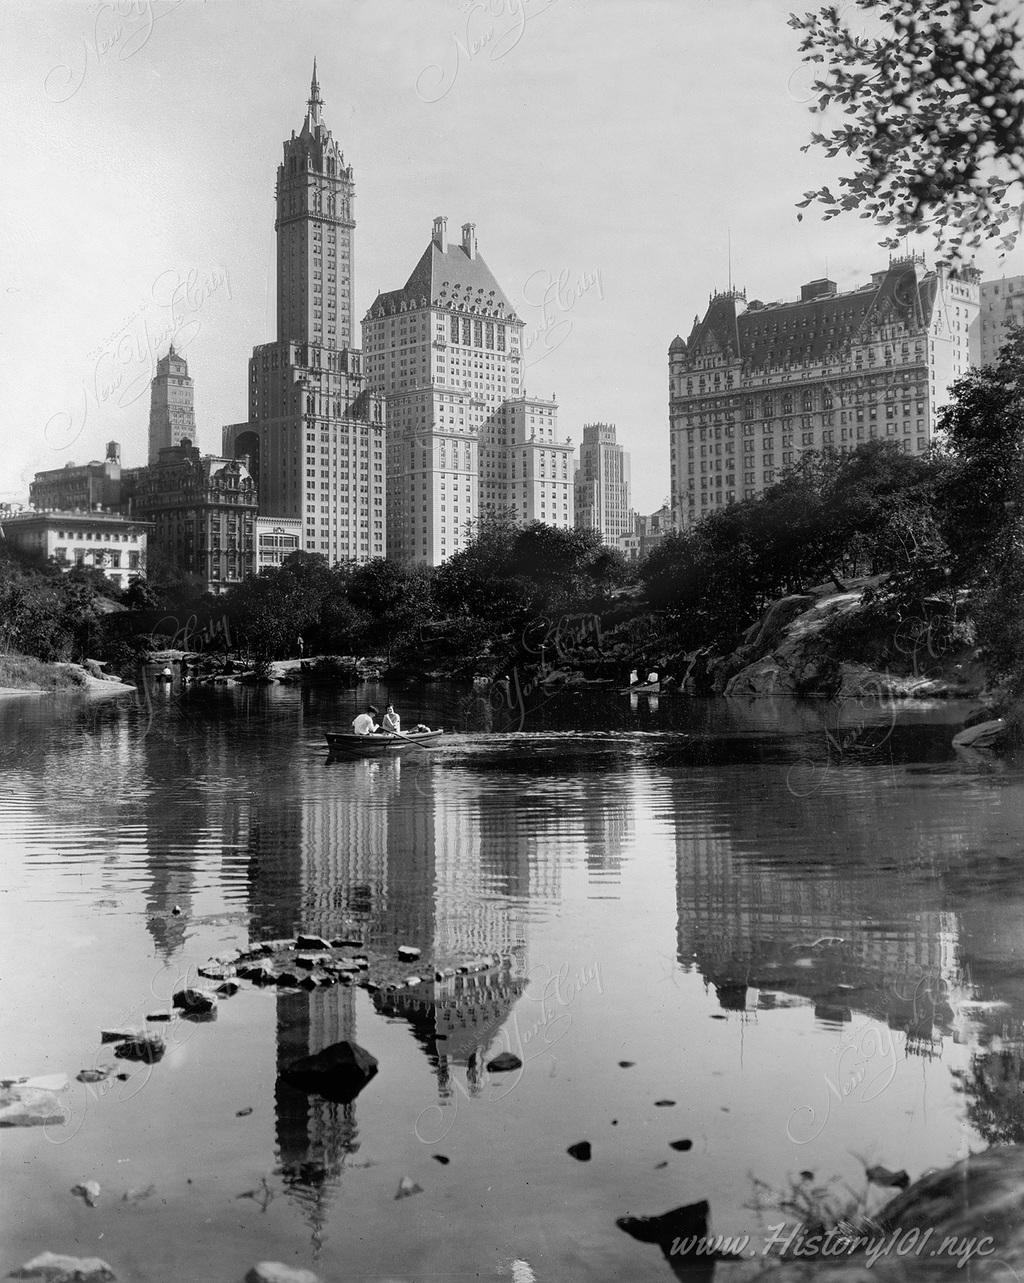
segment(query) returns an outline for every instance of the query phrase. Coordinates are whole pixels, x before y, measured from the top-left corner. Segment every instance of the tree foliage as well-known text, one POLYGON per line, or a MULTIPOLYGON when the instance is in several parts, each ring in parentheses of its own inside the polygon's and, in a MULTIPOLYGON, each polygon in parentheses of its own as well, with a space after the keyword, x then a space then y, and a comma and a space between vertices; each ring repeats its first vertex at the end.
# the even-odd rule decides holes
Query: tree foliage
POLYGON ((817 202, 827 219, 850 211, 890 229, 881 245, 895 250, 910 233, 928 231, 952 258, 997 237, 1004 252, 1012 248, 1021 227, 1024 189, 1024 79, 1020 9, 1010 0, 856 0, 841 10, 837 4, 790 17, 790 25, 803 34, 799 48, 805 62, 821 68, 812 83, 812 113, 840 110, 844 120, 827 132, 814 131, 804 151, 817 147, 829 157, 843 156, 852 161, 852 169, 838 179, 838 191, 827 186, 805 193, 800 209, 817 202), (876 26, 875 34, 857 34, 848 21, 854 14, 876 26))

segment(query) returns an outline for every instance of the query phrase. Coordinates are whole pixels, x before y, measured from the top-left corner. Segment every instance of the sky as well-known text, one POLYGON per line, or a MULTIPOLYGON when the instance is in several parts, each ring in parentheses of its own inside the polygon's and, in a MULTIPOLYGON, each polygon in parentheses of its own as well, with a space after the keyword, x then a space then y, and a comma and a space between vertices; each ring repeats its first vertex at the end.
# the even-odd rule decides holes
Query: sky
MULTIPOLYGON (((479 250, 525 322, 527 391, 559 400, 559 433, 579 444, 585 422, 611 422, 631 458, 633 507, 651 512, 668 496, 668 345, 728 282, 765 301, 798 297, 801 284, 827 273, 843 289, 859 286, 889 260, 878 228, 853 216, 826 222, 811 208, 797 221, 796 201, 841 171, 800 148, 822 120, 808 112, 808 77, 783 0, 103 0, 99 3, 6 0, 0 11, 0 502, 26 502, 35 471, 103 457, 106 441, 118 440, 125 467, 145 463, 150 381, 170 341, 186 356, 194 382, 198 445, 219 454, 222 425, 246 419, 247 357, 274 334, 274 186, 283 140, 302 127, 314 55, 328 123, 354 170, 356 326, 379 292, 403 285, 429 241, 434 216, 476 224, 479 250)), ((986 277, 1024 273, 1024 250, 1000 261, 994 247, 976 258, 986 277)))

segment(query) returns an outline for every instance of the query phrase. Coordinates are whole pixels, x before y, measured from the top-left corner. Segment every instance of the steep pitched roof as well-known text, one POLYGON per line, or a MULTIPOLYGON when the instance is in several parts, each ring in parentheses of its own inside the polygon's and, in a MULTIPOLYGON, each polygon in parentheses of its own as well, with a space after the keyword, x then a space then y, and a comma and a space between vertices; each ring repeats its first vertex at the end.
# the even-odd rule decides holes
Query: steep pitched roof
POLYGON ((837 354, 879 324, 887 322, 922 327, 932 315, 938 287, 937 275, 898 260, 869 284, 854 291, 824 295, 812 299, 751 307, 737 318, 741 358, 753 366, 779 366, 799 362, 821 363, 827 356, 837 354))
POLYGON ((406 308, 433 305, 468 309, 475 308, 480 314, 495 315, 499 314, 508 319, 516 319, 515 310, 482 257, 477 253, 471 258, 461 244, 450 244, 444 252, 434 239, 427 247, 403 288, 379 294, 370 310, 372 314, 378 310, 393 311, 405 304, 406 308))

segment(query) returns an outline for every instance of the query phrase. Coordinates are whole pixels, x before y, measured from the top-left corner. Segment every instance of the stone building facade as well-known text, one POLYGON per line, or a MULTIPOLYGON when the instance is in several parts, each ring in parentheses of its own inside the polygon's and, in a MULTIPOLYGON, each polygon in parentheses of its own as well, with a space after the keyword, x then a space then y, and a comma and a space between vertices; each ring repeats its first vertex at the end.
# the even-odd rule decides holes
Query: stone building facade
POLYGON ((30 503, 36 509, 84 510, 91 511, 99 507, 115 510, 120 505, 121 477, 120 448, 117 442, 110 441, 106 447, 106 458, 102 461, 94 461, 81 465, 70 463, 61 468, 37 472, 29 487, 30 503))
POLYGON ((222 445, 225 455, 245 459, 258 488, 260 510, 264 515, 301 521, 303 549, 335 560, 364 560, 385 555, 385 399, 368 392, 361 351, 352 348, 353 310, 353 172, 322 116, 323 106, 315 66, 303 129, 284 143, 284 158, 277 171, 277 340, 255 347, 249 363, 248 420, 223 428, 222 445))
POLYGON ((167 355, 158 360, 156 374, 151 383, 151 401, 148 443, 148 461, 155 464, 162 449, 180 444, 186 439, 193 443, 197 438, 194 405, 194 384, 188 373, 188 364, 171 344, 167 355))
POLYGON ((449 242, 445 217, 434 219, 431 240, 403 288, 378 295, 362 323, 369 385, 387 398, 388 556, 400 561, 438 564, 466 545, 470 523, 484 513, 508 511, 521 522, 536 519, 564 527, 573 525, 572 445, 558 439, 556 402, 527 396, 523 372, 523 324, 478 250, 475 224, 463 224, 460 243, 449 242))
POLYGON ((575 474, 575 523, 578 528, 598 530, 604 543, 614 547, 630 530, 630 457, 616 440, 615 424, 593 423, 584 425, 579 466, 575 474))
POLYGON ((4 540, 11 546, 46 560, 53 559, 65 572, 80 566, 98 569, 117 587, 126 589, 134 578, 145 577, 148 527, 145 522, 116 513, 84 510, 72 511, 51 510, 39 512, 22 512, 0 520, 4 540))
POLYGON ((677 526, 685 528, 727 504, 757 495, 807 450, 850 449, 874 437, 892 441, 911 454, 927 450, 936 427, 936 411, 947 402, 950 386, 977 358, 979 273, 927 270, 920 255, 895 259, 861 288, 841 293, 827 278, 804 284, 799 301, 762 303, 735 289, 713 294, 703 320, 696 317, 688 339, 677 336, 669 347, 671 500, 677 526))
POLYGON ((979 365, 988 365, 995 362, 1011 327, 1024 325, 1024 276, 1017 276, 982 282, 980 289, 980 344, 979 365))
POLYGON ((256 571, 256 485, 242 461, 204 455, 186 439, 180 445, 163 448, 156 463, 123 473, 123 499, 133 515, 151 524, 151 550, 177 569, 200 578, 206 591, 220 594, 256 571))

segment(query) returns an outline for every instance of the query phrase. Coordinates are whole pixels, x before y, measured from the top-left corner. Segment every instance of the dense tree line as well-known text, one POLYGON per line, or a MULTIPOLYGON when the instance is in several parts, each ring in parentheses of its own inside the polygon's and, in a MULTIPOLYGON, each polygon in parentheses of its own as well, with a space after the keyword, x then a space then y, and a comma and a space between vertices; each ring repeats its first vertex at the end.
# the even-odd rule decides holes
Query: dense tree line
POLYGON ((994 681, 1024 698, 1024 332, 1017 330, 994 365, 971 372, 956 385, 950 405, 940 416, 936 445, 927 456, 909 455, 886 439, 867 441, 850 452, 810 452, 762 495, 715 512, 692 528, 670 536, 634 571, 592 531, 561 530, 536 522, 520 526, 506 513, 480 520, 467 546, 439 567, 405 566, 383 559, 330 565, 320 555, 299 553, 215 598, 155 559, 150 580, 119 593, 96 571, 59 572, 57 566, 0 558, 0 648, 46 659, 105 658, 122 667, 159 645, 242 650, 259 664, 298 653, 300 637, 305 654, 383 655, 394 666, 418 672, 496 672, 537 652, 528 642, 540 621, 591 612, 601 616, 605 655, 671 656, 702 648, 728 653, 771 601, 821 584, 840 591, 855 582, 863 593, 863 610, 835 623, 834 647, 847 657, 895 663, 908 627, 923 619, 947 631, 946 641, 977 641, 994 681), (633 576, 641 586, 625 604, 617 590, 633 576))

